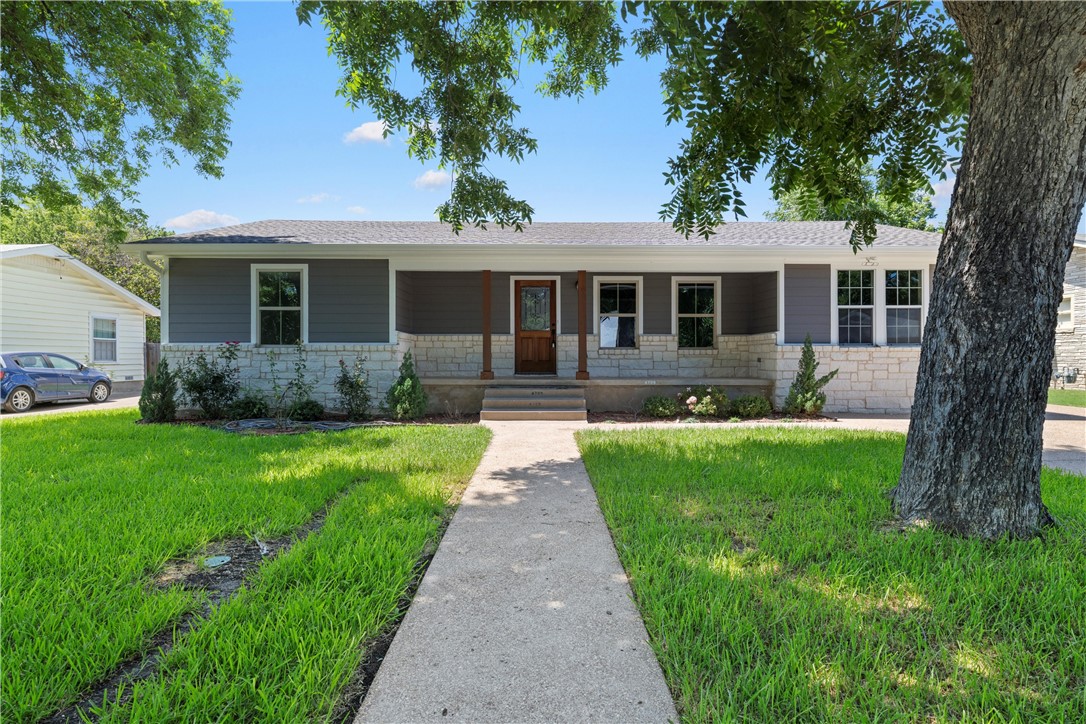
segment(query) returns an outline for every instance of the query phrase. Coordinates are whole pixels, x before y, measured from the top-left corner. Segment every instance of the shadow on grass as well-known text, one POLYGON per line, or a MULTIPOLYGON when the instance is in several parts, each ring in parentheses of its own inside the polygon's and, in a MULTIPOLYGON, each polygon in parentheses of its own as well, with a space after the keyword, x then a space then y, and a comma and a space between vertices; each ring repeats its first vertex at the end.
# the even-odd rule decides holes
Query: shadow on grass
POLYGON ((1085 479, 1045 471, 1045 500, 1067 524, 1043 540, 1021 543, 968 541, 925 530, 905 534, 882 532, 890 510, 883 493, 897 481, 904 437, 864 432, 752 430, 581 434, 582 451, 663 668, 685 720, 848 720, 940 718, 1074 720, 1086 719, 1086 681, 1082 649, 1066 645, 1086 637, 1086 591, 1079 574, 1086 569, 1085 479))

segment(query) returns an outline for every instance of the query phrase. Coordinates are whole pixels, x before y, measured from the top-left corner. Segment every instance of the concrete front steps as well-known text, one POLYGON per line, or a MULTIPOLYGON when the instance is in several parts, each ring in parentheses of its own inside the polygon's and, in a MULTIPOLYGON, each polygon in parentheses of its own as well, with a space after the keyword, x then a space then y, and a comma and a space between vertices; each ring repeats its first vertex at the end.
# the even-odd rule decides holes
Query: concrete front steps
POLYGON ((583 387, 567 386, 519 386, 495 386, 487 387, 484 394, 480 416, 481 420, 558 420, 587 421, 587 408, 583 387))

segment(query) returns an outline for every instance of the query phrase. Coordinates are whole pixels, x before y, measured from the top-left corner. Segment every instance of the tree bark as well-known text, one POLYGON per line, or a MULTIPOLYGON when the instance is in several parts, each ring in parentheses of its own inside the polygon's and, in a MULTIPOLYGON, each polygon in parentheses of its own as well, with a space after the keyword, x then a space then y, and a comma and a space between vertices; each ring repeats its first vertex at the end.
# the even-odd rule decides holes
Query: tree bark
POLYGON ((1040 495, 1042 436, 1058 306, 1062 294, 1064 273, 1086 194, 1086 2, 1026 2, 1022 3, 946 2, 946 9, 957 24, 972 53, 974 73, 967 138, 936 269, 903 468, 893 495, 895 512, 906 522, 928 524, 959 535, 991 539, 1001 537, 1030 538, 1052 521, 1040 495))

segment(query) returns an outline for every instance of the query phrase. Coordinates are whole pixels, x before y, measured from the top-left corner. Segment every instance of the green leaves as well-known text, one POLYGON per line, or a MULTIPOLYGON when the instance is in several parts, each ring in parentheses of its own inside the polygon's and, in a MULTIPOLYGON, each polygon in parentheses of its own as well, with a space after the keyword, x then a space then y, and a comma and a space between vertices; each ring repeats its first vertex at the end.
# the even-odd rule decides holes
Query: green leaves
POLYGON ((330 52, 345 70, 340 92, 352 105, 366 104, 395 131, 407 130, 409 154, 457 171, 451 199, 437 213, 457 230, 466 224, 520 225, 531 220, 531 207, 485 169, 492 155, 519 161, 536 146, 528 131, 514 125, 519 108, 512 95, 523 60, 545 66, 545 79, 535 90, 550 97, 578 96, 604 87, 627 42, 643 57, 665 54, 668 63, 661 77, 667 123, 683 123, 688 135, 666 168, 663 179, 674 191, 660 213, 684 233, 708 236, 728 216, 745 216, 740 187, 766 165, 776 195, 801 187, 830 213, 852 219, 854 244, 871 243, 879 217, 858 169, 877 166, 876 185, 887 204, 905 204, 947 165, 948 152, 961 142, 971 80, 964 42, 938 6, 927 2, 672 3, 628 1, 616 8, 612 3, 366 3, 302 2, 298 11, 302 23, 319 14, 328 30, 330 52), (421 82, 417 95, 404 94, 396 71, 408 61, 421 82))
POLYGON ((484 226, 489 223, 518 228, 531 221, 533 210, 527 202, 516 198, 503 181, 489 173, 485 163, 494 156, 519 162, 538 147, 535 139, 515 122, 520 109, 512 94, 523 62, 543 64, 548 69, 536 91, 551 97, 582 96, 586 91, 597 92, 606 85, 608 69, 619 61, 623 40, 612 5, 595 3, 469 3, 465 2, 373 3, 301 2, 298 8, 299 21, 309 23, 317 14, 328 31, 329 50, 344 70, 339 93, 351 106, 366 105, 395 132, 405 133, 409 155, 422 161, 438 158, 438 167, 455 171, 451 198, 437 209, 438 217, 458 231, 466 224, 484 226), (420 83, 416 95, 402 93, 405 81, 397 75, 408 60, 420 83))
POLYGON ((218 2, 155 3, 53 3, 7 2, 3 3, 1 37, 4 62, 0 80, 0 136, 5 170, 0 192, 0 209, 6 215, 26 199, 33 198, 52 210, 84 203, 93 207, 108 226, 120 231, 140 216, 129 207, 136 201, 135 188, 156 158, 168 165, 177 164, 179 151, 193 157, 198 173, 219 178, 228 148, 229 108, 240 92, 238 81, 223 69, 231 37, 229 14, 218 2))

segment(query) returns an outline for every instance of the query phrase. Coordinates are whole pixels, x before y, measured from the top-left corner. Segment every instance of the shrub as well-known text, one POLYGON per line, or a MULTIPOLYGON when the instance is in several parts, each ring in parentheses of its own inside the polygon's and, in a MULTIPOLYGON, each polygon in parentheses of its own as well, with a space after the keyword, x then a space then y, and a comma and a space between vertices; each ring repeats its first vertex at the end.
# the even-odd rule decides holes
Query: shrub
POLYGON ((350 368, 343 360, 339 360, 340 371, 334 383, 334 388, 339 396, 340 405, 346 414, 348 420, 355 421, 367 419, 372 402, 372 392, 368 373, 364 369, 365 357, 358 357, 350 368))
POLYGON ((287 415, 290 419, 304 421, 317 420, 323 417, 324 413, 324 407, 318 402, 310 398, 306 398, 293 402, 287 411, 287 415))
POLYGON ((266 399, 258 392, 252 389, 246 391, 231 404, 228 410, 228 416, 233 419, 244 419, 265 418, 269 416, 269 406, 266 399))
POLYGON ((194 404, 210 419, 220 419, 226 416, 228 409, 237 398, 241 390, 240 372, 236 365, 238 344, 231 342, 219 346, 215 354, 210 357, 202 350, 179 370, 180 385, 185 397, 194 404))
POLYGON ((411 353, 407 351, 399 369, 399 377, 386 393, 385 407, 389 415, 397 420, 416 419, 420 417, 425 413, 427 404, 427 397, 415 370, 411 353))
POLYGON ((826 401, 826 395, 822 390, 837 374, 839 370, 834 370, 819 379, 816 375, 819 364, 815 356, 810 335, 805 338, 798 371, 784 402, 784 411, 790 414, 801 414, 812 415, 821 412, 826 401))
POLYGON ((762 396, 758 395, 747 395, 737 398, 733 403, 733 407, 735 414, 742 418, 756 418, 768 416, 772 411, 772 406, 769 400, 762 396))
POLYGON ((649 417, 658 418, 664 418, 675 417, 682 414, 684 408, 678 401, 670 397, 660 396, 650 396, 643 402, 641 413, 649 417))
POLYGON ((278 364, 280 360, 280 354, 274 351, 268 352, 273 391, 273 396, 269 411, 281 427, 288 418, 311 420, 323 417, 324 407, 311 397, 316 383, 309 377, 305 347, 300 343, 295 346, 296 356, 293 363, 294 375, 285 385, 280 381, 278 364))
POLYGON ((714 417, 727 415, 731 405, 725 392, 719 389, 715 391, 712 387, 698 386, 688 388, 683 392, 679 394, 680 404, 696 416, 714 417))
POLYGON ((177 375, 169 369, 169 365, 167 359, 161 359, 154 373, 145 379, 138 405, 143 420, 152 423, 161 423, 173 421, 176 417, 177 375))

